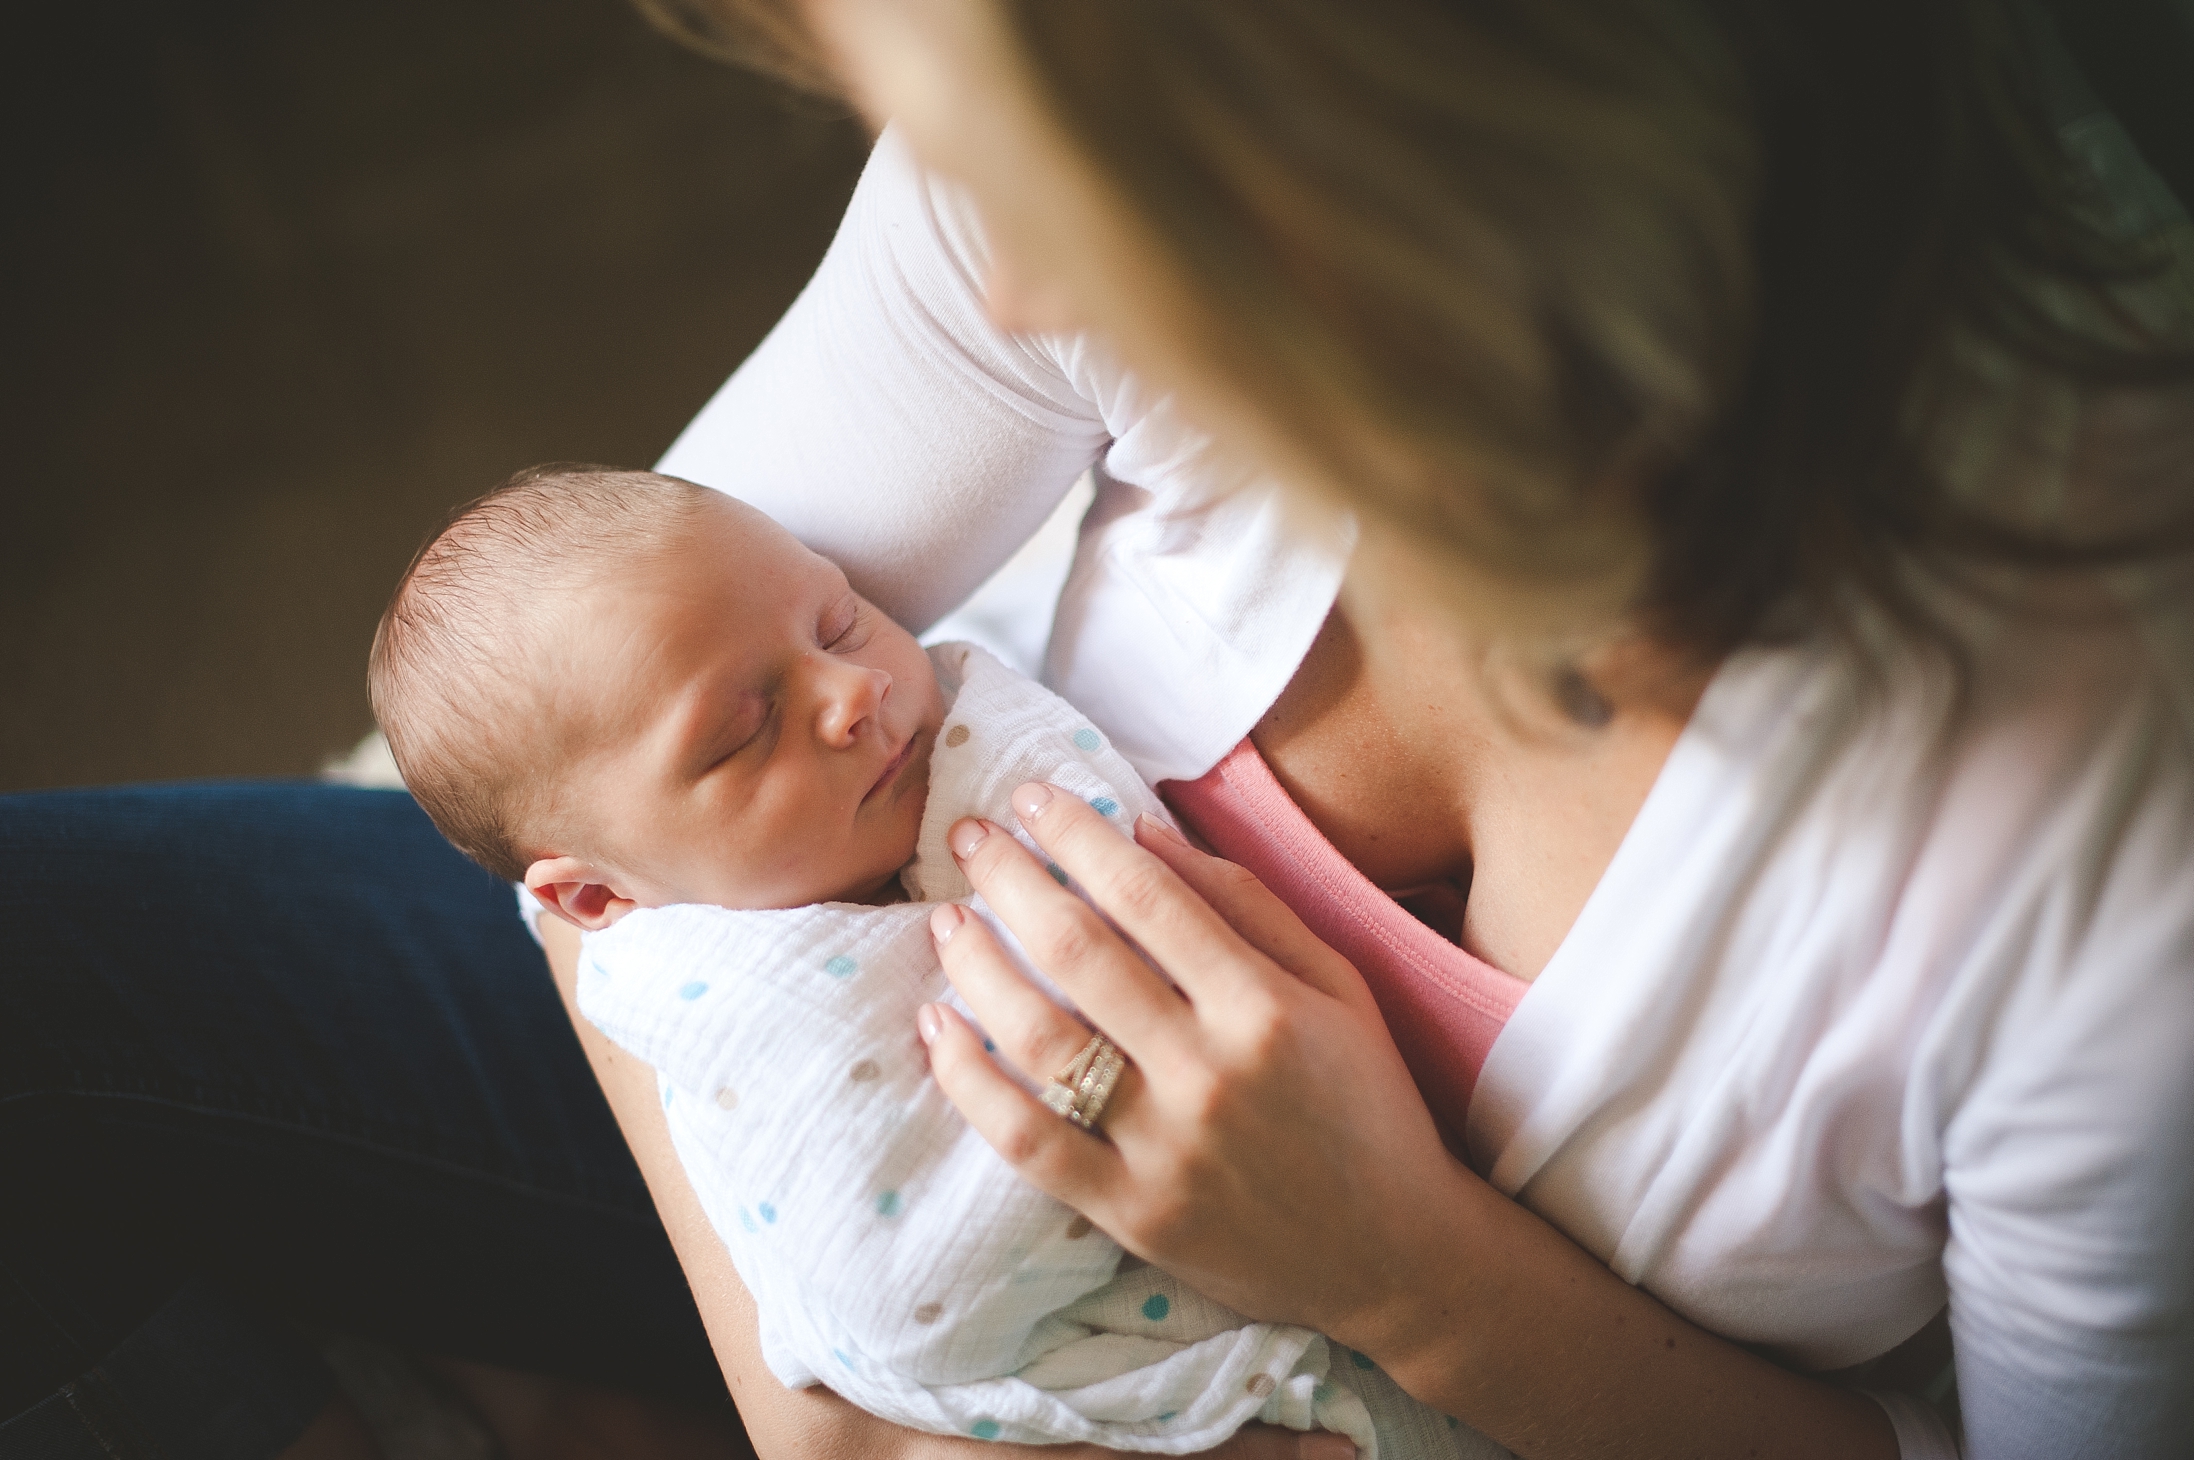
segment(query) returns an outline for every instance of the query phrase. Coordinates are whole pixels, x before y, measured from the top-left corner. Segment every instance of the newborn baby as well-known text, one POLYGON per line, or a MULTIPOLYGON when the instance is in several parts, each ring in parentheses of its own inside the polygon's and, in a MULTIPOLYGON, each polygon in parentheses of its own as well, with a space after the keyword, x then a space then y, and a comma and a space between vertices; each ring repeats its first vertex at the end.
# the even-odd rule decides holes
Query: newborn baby
POLYGON ((374 706, 410 789, 454 844, 584 931, 579 997, 585 1016, 659 1072, 667 1120, 686 1172, 757 1304, 765 1359, 788 1387, 823 1383, 877 1415, 932 1432, 1169 1453, 1209 1449, 1250 1419, 1346 1433, 1366 1457, 1500 1454, 1490 1443, 1412 1401, 1366 1361, 1301 1328, 1250 1322, 1133 1259, 1078 1215, 1024 1184, 959 1117, 930 1078, 912 1021, 923 1002, 953 1001, 926 927, 929 905, 953 899, 990 918, 943 844, 948 826, 968 814, 1016 827, 1007 798, 1016 785, 1042 779, 1084 798, 1123 829, 1166 810, 1099 732, 1060 700, 970 645, 930 649, 852 591, 842 573, 760 513, 716 492, 658 474, 540 467, 470 507, 421 552, 382 621, 370 665, 374 706))

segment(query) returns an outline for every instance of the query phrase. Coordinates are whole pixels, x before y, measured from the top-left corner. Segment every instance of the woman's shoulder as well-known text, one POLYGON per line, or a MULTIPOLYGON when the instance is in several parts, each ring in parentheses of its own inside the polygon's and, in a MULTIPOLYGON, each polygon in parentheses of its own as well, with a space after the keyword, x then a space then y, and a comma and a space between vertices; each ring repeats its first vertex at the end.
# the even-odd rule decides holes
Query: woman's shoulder
POLYGON ((1494 1046, 1473 1099, 1471 1143, 1498 1185, 1522 1195, 1593 1251, 1700 1321, 1814 1367, 1835 1368, 1884 1351, 1943 1305, 1947 1279, 1988 1333, 2066 1334, 2169 1320, 2189 1302, 2186 1286, 2156 1280, 2187 1219, 2184 1187, 2156 1174, 2194 1161, 2194 765, 2181 676, 2149 628, 2120 613, 2005 621, 1968 641, 1963 678, 1921 655, 1869 667, 1821 644, 1742 652, 1716 678, 1593 898, 1494 1046), (1959 1240, 1946 1258, 1945 1206, 1959 1240))
POLYGON ((2154 581, 2121 579, 2041 595, 1957 605, 1923 637, 1877 618, 1844 641, 1740 652, 1712 685, 1681 748, 1699 759, 1693 778, 1743 786, 1759 812, 1790 829, 1817 823, 1851 838, 1957 844, 1974 861, 1998 863, 2044 844, 2120 863, 2134 819, 2194 817, 2194 595, 2154 581))
POLYGON ((1937 1132, 1940 1148, 1906 1153, 1947 1169, 2003 1142, 1959 1145, 1959 1134, 2070 1100, 2084 1108, 2113 1088, 2125 1129, 2194 1102, 2182 1050, 2194 1047, 2194 654, 2194 611, 2183 594, 2102 590, 2040 603, 1982 605, 1964 613, 1951 647, 1911 646, 1868 663, 1843 650, 1768 654, 1734 669, 1690 752, 1693 794, 1736 798, 1720 875, 1741 889, 1718 901, 1703 889, 1691 904, 1695 929, 1718 926, 1733 964, 1796 986, 1781 1014, 1826 1044, 1859 1036, 1850 1067, 1906 1111, 1905 1133, 1937 1132))

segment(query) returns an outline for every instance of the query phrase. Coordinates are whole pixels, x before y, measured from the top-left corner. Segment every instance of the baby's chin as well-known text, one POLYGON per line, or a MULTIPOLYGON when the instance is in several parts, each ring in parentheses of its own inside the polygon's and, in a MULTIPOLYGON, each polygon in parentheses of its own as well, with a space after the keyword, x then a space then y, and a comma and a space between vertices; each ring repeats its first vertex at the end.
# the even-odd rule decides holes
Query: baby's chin
POLYGON ((908 896, 900 874, 915 858, 929 791, 926 747, 920 764, 910 768, 909 782, 896 809, 902 811, 891 823, 897 839, 889 848, 888 858, 891 868, 880 877, 865 877, 859 884, 815 901, 830 901, 879 906, 908 901, 908 896))
POLYGON ((913 848, 909 847, 906 857, 892 871, 881 878, 814 900, 818 902, 838 902, 872 906, 883 906, 907 901, 908 897, 901 874, 905 866, 913 860, 913 848))

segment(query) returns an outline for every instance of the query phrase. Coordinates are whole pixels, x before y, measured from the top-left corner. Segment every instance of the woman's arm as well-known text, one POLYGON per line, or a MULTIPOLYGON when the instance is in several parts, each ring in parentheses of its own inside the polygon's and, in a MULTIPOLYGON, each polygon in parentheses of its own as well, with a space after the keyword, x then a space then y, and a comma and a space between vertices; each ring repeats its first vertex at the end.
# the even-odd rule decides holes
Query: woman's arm
POLYGON ((538 923, 554 980, 589 1061, 639 1165, 687 1278, 734 1400, 760 1455, 813 1456, 913 1455, 916 1451, 881 1445, 857 1421, 868 1418, 824 1390, 787 1390, 770 1374, 761 1357, 757 1321, 752 1302, 684 1176, 661 1113, 654 1070, 612 1044, 578 1013, 576 1002, 578 931, 557 919, 544 917, 538 923))
MULTIPOLYGON (((993 1460, 1093 1460, 1109 1453, 1088 1446, 1024 1447, 913 1432, 867 1414, 824 1388, 787 1390, 767 1368, 761 1357, 757 1312, 721 1241, 713 1232, 672 1146, 652 1068, 616 1047, 579 1014, 576 1003, 577 931, 554 917, 540 919, 540 930, 557 988, 591 1065, 633 1152, 688 1280, 731 1393, 760 1457, 811 1460, 993 1460)), ((1212 1454, 1213 1460, 1350 1460, 1354 1448, 1345 1438, 1252 1427, 1212 1454)))
POLYGON ((754 505, 842 567, 860 593, 918 632, 964 599, 1037 530, 1111 438, 1099 410, 1063 368, 1050 341, 1006 333, 988 317, 982 292, 989 267, 978 227, 953 194, 923 176, 899 139, 887 129, 864 172, 838 234, 810 283, 784 317, 663 456, 659 469, 730 493, 754 505))
MULTIPOLYGON (((1361 979, 1245 872, 1195 852, 1150 821, 1131 845, 1072 797, 1015 797, 1024 825, 1181 987, 1176 995, 1080 900, 1068 894, 1009 837, 969 821, 953 834, 971 881, 1021 938, 1032 958, 1137 1061, 1107 1113, 1108 1145, 1072 1129, 999 1071, 967 1024, 936 1005, 922 1019, 939 1080, 976 1126, 1028 1179, 1086 1213, 1125 1246, 1252 1316, 1314 1325, 1374 1358, 1415 1397, 1466 1420, 1525 1456, 1896 1457, 1897 1443, 1882 1409, 1864 1397, 1789 1373, 1691 1324, 1615 1275, 1543 1221, 1495 1192, 1446 1152, 1361 979)), ((948 973, 1007 1055, 1038 1080, 1062 1065, 1084 1033, 1015 973, 981 924, 944 913, 936 920, 948 973)))

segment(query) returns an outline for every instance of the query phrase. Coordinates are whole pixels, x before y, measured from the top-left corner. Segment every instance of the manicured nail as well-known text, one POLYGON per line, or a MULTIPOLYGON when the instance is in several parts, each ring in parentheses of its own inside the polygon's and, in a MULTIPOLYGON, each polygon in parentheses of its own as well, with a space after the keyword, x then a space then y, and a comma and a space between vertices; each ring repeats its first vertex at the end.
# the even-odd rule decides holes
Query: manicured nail
POLYGON ((941 1030, 941 1020, 937 1007, 933 1004, 925 1003, 918 1009, 916 1019, 918 1032, 925 1046, 933 1044, 941 1030))
POLYGON ((934 941, 940 946, 948 943, 964 922, 965 913, 960 905, 946 902, 935 909, 929 919, 934 941))
POLYGON ((1162 841, 1174 846, 1186 848, 1187 844, 1184 838, 1173 828, 1149 813, 1144 813, 1138 816, 1136 825, 1139 838, 1146 837, 1162 841))
POLYGON ((1298 1460, 1356 1460, 1357 1448, 1346 1436, 1330 1433, 1304 1434, 1298 1441, 1298 1460))
POLYGON ((986 823, 974 818, 964 818, 953 826, 948 839, 952 852, 957 859, 964 861, 970 857, 988 834, 989 829, 986 823))
POLYGON ((1044 812, 1053 799, 1053 787, 1043 783, 1030 783, 1019 788, 1012 796, 1012 804, 1024 824, 1034 821, 1044 812))

